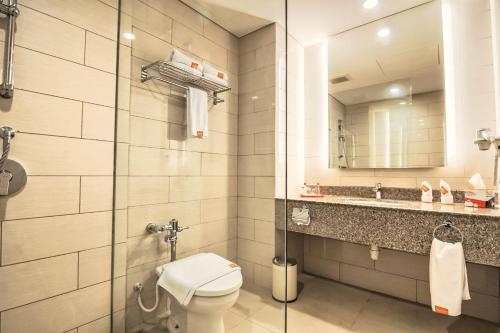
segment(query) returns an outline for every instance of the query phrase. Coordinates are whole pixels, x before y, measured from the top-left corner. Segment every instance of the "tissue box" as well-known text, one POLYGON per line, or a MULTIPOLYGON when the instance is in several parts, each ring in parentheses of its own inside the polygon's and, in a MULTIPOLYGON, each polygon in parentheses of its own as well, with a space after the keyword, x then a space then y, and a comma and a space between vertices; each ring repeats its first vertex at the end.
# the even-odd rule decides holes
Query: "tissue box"
POLYGON ((495 208, 495 198, 494 200, 495 195, 494 191, 490 190, 465 190, 465 205, 470 207, 487 208, 495 208))

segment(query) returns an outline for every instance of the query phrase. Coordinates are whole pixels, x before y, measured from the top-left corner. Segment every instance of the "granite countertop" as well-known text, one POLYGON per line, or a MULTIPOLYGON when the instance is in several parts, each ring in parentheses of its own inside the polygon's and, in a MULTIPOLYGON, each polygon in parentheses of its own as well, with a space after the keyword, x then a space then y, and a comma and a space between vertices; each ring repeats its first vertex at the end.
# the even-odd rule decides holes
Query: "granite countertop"
POLYGON ((352 197, 328 195, 317 198, 302 197, 299 195, 288 197, 288 200, 310 202, 344 205, 368 207, 374 207, 390 209, 414 211, 420 211, 438 213, 478 216, 499 217, 499 224, 500 222, 500 209, 480 208, 467 207, 462 203, 457 203, 450 205, 446 205, 439 203, 425 203, 418 201, 412 201, 383 199, 379 200, 368 198, 352 197))

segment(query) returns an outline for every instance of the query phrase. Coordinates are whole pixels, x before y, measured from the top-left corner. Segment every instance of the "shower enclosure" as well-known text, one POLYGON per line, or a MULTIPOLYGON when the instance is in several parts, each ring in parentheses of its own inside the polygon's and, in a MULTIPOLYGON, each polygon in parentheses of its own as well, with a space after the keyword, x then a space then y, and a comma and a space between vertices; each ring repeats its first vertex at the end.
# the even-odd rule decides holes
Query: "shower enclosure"
MULTIPOLYGON (((121 0, 118 4, 120 17, 117 68, 113 230, 113 332, 166 332, 167 298, 161 291, 157 309, 147 313, 138 304, 139 294, 143 308, 151 308, 155 303, 156 268, 176 258, 180 259, 202 252, 211 252, 237 263, 241 268, 244 279, 239 301, 225 316, 226 333, 248 321, 245 307, 251 294, 245 289, 257 290, 270 299, 272 278, 272 261, 275 256, 285 256, 285 232, 277 228, 275 216, 285 216, 285 206, 275 200, 286 196, 286 52, 284 2, 277 2, 275 15, 281 22, 264 21, 257 27, 236 34, 213 22, 217 10, 225 10, 244 19, 248 16, 241 13, 230 0, 225 8, 214 7, 211 1, 145 0, 121 0), (228 73, 229 88, 210 85, 168 64, 168 59, 174 49, 228 73), (208 136, 203 138, 193 137, 186 131, 186 89, 190 85, 208 91, 208 136), (172 236, 172 219, 183 230, 172 236)), ((284 332, 284 303, 275 303, 280 330, 284 332)))

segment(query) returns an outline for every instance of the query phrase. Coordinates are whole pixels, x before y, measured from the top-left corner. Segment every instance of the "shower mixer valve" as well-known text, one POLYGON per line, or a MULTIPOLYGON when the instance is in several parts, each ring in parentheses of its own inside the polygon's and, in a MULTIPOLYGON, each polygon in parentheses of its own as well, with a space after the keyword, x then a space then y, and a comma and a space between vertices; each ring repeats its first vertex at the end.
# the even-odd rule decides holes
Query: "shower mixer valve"
POLYGON ((0 196, 5 196, 18 192, 26 184, 27 178, 25 170, 18 162, 8 159, 11 142, 15 136, 16 132, 12 127, 4 126, 0 128, 0 138, 2 138, 2 153, 0 159, 0 196))

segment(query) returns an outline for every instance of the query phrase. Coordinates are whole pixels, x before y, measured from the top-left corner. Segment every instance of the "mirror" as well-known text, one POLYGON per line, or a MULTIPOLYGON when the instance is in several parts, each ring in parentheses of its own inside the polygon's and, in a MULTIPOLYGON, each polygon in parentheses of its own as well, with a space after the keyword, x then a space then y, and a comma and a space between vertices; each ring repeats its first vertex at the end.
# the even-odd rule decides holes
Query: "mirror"
POLYGON ((329 140, 330 168, 405 168, 438 167, 445 165, 445 110, 442 21, 441 16, 441 2, 436 0, 354 28, 330 37, 328 43, 329 115, 329 140))

